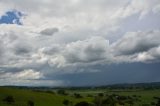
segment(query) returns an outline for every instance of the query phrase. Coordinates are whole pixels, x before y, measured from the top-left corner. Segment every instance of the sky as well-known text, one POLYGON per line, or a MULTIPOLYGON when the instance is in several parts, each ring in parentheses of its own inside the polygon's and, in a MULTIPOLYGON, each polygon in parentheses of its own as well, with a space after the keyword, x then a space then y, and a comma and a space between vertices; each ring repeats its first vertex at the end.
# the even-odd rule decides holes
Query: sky
POLYGON ((160 4, 160 0, 82 0, 0 0, 0 85, 37 86, 82 86, 103 85, 125 83, 160 82, 160 4))

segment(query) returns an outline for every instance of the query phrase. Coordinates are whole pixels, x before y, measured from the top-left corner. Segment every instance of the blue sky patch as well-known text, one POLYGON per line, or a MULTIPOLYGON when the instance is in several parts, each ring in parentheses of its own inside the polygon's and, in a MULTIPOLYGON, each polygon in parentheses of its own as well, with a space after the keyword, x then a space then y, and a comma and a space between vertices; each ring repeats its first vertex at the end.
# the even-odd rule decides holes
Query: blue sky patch
POLYGON ((13 10, 11 11, 7 11, 4 16, 3 14, 0 18, 0 24, 13 24, 22 25, 22 21, 21 23, 20 18, 24 15, 22 13, 18 11, 13 10))

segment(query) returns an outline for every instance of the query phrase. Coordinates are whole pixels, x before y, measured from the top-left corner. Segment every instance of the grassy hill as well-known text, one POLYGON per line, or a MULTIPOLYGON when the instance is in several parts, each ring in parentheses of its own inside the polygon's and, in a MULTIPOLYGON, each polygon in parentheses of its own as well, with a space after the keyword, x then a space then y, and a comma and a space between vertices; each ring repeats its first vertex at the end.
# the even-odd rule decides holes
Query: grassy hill
MULTIPOLYGON (((136 96, 139 100, 135 102, 133 106, 150 106, 151 102, 155 102, 154 96, 155 97, 160 97, 160 89, 152 89, 148 90, 140 89, 78 89, 78 88, 73 90, 69 89, 64 90, 66 91, 68 95, 61 95, 54 92, 56 92, 54 89, 49 91, 43 90, 36 90, 31 88, 29 89, 25 88, 21 89, 23 88, 4 87, 0 87, 0 106, 28 106, 27 103, 28 100, 34 101, 35 106, 64 106, 62 102, 66 99, 73 102, 73 105, 81 101, 93 102, 95 96, 96 96, 101 93, 103 93, 105 97, 105 95, 119 95, 133 98, 136 96), (8 104, 3 101, 4 98, 8 96, 13 96, 15 103, 13 104, 8 104), (79 94, 84 97, 82 98, 76 98, 73 96, 74 94, 75 93, 79 94), (87 95, 92 95, 90 96, 87 95), (145 104, 147 105, 144 105, 145 104)), ((125 104, 124 106, 130 106, 129 104, 125 104)), ((121 105, 117 104, 116 106, 123 106, 121 105)))
POLYGON ((4 100, 2 99, 9 95, 13 96, 15 100, 15 102, 14 106, 27 106, 27 101, 30 100, 34 101, 35 105, 36 106, 65 106, 62 103, 64 99, 65 99, 69 100, 73 102, 73 104, 77 103, 77 102, 85 100, 86 101, 91 101, 91 98, 85 97, 87 98, 83 98, 77 99, 71 96, 66 96, 55 94, 43 92, 39 92, 31 90, 25 89, 8 88, 4 87, 0 87, 0 106, 12 106, 14 105, 10 105, 6 103, 5 103, 1 100, 4 100))

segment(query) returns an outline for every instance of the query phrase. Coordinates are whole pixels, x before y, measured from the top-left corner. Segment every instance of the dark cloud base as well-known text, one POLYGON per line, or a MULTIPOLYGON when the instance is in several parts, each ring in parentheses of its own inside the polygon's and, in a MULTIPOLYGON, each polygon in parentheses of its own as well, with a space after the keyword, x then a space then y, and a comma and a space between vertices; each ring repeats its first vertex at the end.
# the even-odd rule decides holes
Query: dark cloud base
POLYGON ((160 70, 160 66, 159 63, 152 64, 136 63, 130 64, 126 63, 128 64, 122 64, 106 65, 102 67, 103 66, 96 66, 93 68, 97 69, 101 70, 101 71, 93 73, 82 73, 72 74, 68 74, 57 76, 58 79, 62 79, 70 82, 70 86, 82 86, 99 85, 117 84, 120 83, 134 83, 151 82, 159 82, 160 80, 160 76, 159 78, 160 73, 159 68, 160 70))

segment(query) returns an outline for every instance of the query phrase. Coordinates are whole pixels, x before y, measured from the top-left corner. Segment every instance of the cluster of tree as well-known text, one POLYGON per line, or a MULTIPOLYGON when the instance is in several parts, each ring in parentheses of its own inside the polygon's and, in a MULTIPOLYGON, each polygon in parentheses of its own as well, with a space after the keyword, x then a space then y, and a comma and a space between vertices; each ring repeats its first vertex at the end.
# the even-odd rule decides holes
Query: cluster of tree
MULTIPOLYGON (((15 100, 13 96, 9 95, 10 96, 6 96, 5 99, 4 97, 2 101, 8 104, 10 104, 10 105, 15 103, 15 100)), ((28 100, 30 101, 27 101, 27 106, 34 106, 34 102, 32 100, 28 100)))
POLYGON ((96 89, 111 89, 109 90, 118 89, 124 89, 124 90, 128 89, 132 90, 132 89, 136 90, 134 89, 140 89, 149 90, 156 89, 160 89, 160 82, 152 82, 150 83, 138 83, 126 84, 128 83, 124 84, 116 84, 112 85, 100 86, 93 88, 96 89))
POLYGON ((68 95, 68 93, 63 89, 59 89, 58 91, 57 89, 57 94, 64 95, 68 95))
POLYGON ((160 106, 160 97, 154 97, 152 98, 156 101, 155 102, 151 102, 151 105, 154 106, 160 106))
POLYGON ((123 96, 112 94, 114 95, 104 95, 100 94, 100 95, 95 97, 93 102, 94 104, 94 106, 107 106, 105 105, 110 106, 114 106, 118 105, 125 106, 123 105, 127 104, 131 106, 135 104, 134 103, 138 100, 136 97, 136 99, 132 97, 128 96, 123 96))
POLYGON ((85 101, 82 101, 74 105, 77 106, 92 106, 94 105, 85 101))
POLYGON ((34 102, 31 100, 30 99, 27 103, 28 106, 34 106, 34 102))
MULTIPOLYGON (((114 94, 110 95, 106 95, 102 93, 100 93, 96 96, 95 96, 92 102, 93 103, 89 103, 85 101, 81 101, 81 102, 75 104, 74 106, 123 106, 127 105, 132 106, 137 102, 140 101, 140 96, 132 95, 134 96, 122 96, 114 94)), ((64 100, 63 103, 65 106, 73 106, 73 103, 68 100, 64 100)))
POLYGON ((77 98, 83 98, 80 94, 76 93, 74 93, 74 97, 77 98))
POLYGON ((67 106, 73 106, 73 102, 66 99, 64 99, 63 102, 64 105, 67 106))
POLYGON ((55 94, 55 92, 51 90, 31 90, 34 92, 39 92, 44 93, 55 94))
MULTIPOLYGON (((66 90, 62 89, 58 89, 60 90, 57 90, 57 94, 62 95, 69 95, 68 91, 67 93, 66 90)), ((76 98, 83 98, 83 96, 78 93, 74 93, 72 96, 76 98)))
POLYGON ((74 105, 73 104, 73 102, 65 99, 64 98, 63 103, 65 106, 94 106, 94 105, 85 101, 83 101, 79 102, 74 105))
POLYGON ((36 87, 20 86, 7 86, 5 87, 16 88, 21 89, 25 89, 36 90, 34 91, 39 90, 41 91, 46 90, 51 90, 55 89, 55 90, 59 89, 74 90, 79 90, 94 89, 112 89, 110 90, 115 89, 160 89, 160 82, 153 82, 149 83, 140 83, 126 84, 128 83, 124 84, 126 83, 122 84, 107 85, 101 86, 92 86, 76 87, 62 87, 64 88, 60 87, 36 87))
POLYGON ((8 103, 6 104, 11 104, 15 103, 15 101, 13 97, 14 96, 8 96, 4 98, 3 101, 4 102, 8 103))

